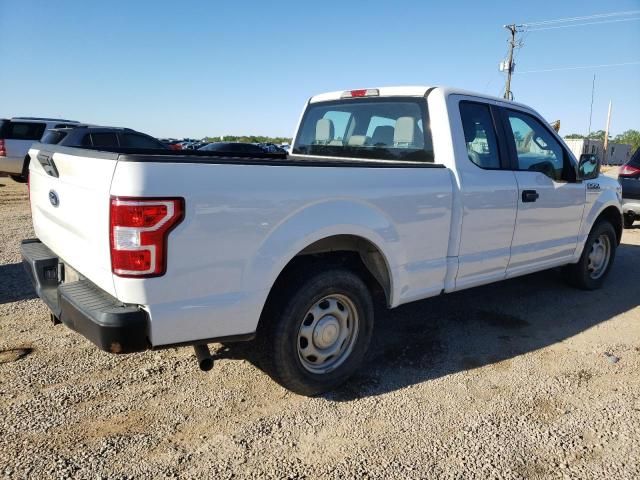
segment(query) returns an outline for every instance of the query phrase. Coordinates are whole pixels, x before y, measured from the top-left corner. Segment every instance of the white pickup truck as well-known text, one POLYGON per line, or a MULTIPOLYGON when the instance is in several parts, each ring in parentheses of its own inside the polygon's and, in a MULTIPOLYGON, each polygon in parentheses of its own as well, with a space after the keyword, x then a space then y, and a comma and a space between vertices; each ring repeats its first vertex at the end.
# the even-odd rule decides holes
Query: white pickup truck
POLYGON ((264 369, 287 389, 310 396, 334 388, 355 371, 365 356, 374 325, 372 293, 383 292, 389 307, 563 265, 572 284, 589 290, 600 286, 610 270, 622 230, 620 189, 617 181, 600 175, 596 159, 587 155, 578 162, 555 131, 531 108, 509 101, 453 89, 436 87, 392 87, 328 93, 312 97, 306 105, 289 155, 241 156, 210 152, 102 151, 35 144, 30 151, 30 200, 36 238, 23 241, 22 257, 38 293, 52 311, 54 321, 66 324, 105 350, 116 354, 192 344, 203 370, 213 366, 207 343, 255 339, 263 344, 264 369))

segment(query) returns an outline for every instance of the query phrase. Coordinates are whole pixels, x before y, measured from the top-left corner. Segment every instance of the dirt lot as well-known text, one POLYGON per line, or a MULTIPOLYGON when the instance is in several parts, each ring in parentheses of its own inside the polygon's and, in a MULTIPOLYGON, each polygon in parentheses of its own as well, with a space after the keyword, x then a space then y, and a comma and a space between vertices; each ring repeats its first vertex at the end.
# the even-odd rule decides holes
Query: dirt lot
POLYGON ((221 358, 210 373, 201 373, 189 348, 122 356, 105 354, 65 327, 50 325, 47 309, 35 296, 19 264, 19 240, 32 235, 25 187, 0 177, 0 475, 9 478, 382 478, 640 478, 640 228, 626 231, 605 289, 595 292, 578 291, 565 286, 557 272, 546 272, 412 304, 390 312, 378 308, 376 330, 368 364, 348 385, 333 394, 311 399, 289 394, 254 366, 256 353, 252 343, 217 348, 221 358))

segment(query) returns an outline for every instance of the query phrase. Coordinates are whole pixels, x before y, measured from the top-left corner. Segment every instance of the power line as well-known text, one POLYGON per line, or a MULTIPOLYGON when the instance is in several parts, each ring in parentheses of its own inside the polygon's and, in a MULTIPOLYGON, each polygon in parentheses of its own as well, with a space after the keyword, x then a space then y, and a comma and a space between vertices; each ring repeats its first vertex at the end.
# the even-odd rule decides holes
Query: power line
MULTIPOLYGON (((506 100, 514 98, 511 88, 512 78, 514 71, 515 61, 524 45, 524 39, 532 32, 554 29, 585 26, 628 21, 640 20, 640 10, 623 11, 555 19, 527 23, 503 25, 509 32, 507 58, 500 63, 500 71, 506 72, 506 78, 503 96, 506 100), (523 34, 521 38, 517 38, 517 34, 523 34), (628 17, 632 18, 614 18, 617 17, 628 17)), ((633 65, 637 62, 629 62, 621 64, 610 64, 590 66, 580 66, 526 71, 520 73, 533 73, 592 68, 599 68, 612 66, 633 65)))
POLYGON ((597 14, 585 16, 563 18, 534 22, 530 22, 524 23, 518 26, 532 26, 549 24, 558 23, 563 23, 577 21, 581 21, 588 20, 596 18, 602 18, 618 16, 633 15, 640 14, 640 10, 632 10, 630 11, 624 11, 601 14, 597 14))
MULTIPOLYGON (((546 27, 540 28, 526 29, 527 32, 533 32, 546 30, 566 28, 586 26, 620 22, 635 21, 640 20, 640 16, 635 18, 615 19, 610 20, 606 20, 594 22, 588 22, 575 24, 561 25, 557 25, 546 27)), ((523 26, 526 28, 526 25, 523 26)))
POLYGON ((553 72, 558 71, 571 70, 586 69, 599 68, 621 66, 640 65, 640 61, 634 61, 630 62, 617 63, 594 65, 578 66, 564 67, 545 69, 536 70, 522 71, 518 72, 519 74, 534 73, 553 72))

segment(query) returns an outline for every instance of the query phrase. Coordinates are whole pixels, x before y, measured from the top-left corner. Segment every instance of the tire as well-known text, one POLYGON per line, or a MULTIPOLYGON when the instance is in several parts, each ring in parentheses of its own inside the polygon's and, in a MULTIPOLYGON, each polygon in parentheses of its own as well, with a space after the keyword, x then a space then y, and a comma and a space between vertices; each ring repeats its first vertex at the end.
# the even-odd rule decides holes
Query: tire
POLYGON ((257 339, 263 343, 263 369, 278 383, 290 391, 307 396, 314 396, 334 389, 346 381, 360 366, 364 358, 372 336, 374 320, 374 311, 372 297, 363 279, 353 272, 344 268, 329 267, 329 270, 322 271, 317 268, 310 272, 292 275, 284 282, 276 286, 280 295, 270 299, 260 323, 257 339), (325 359, 321 357, 333 353, 325 359))
POLYGON ((26 183, 27 181, 27 179, 21 175, 10 175, 10 176, 15 182, 22 183, 26 183))
POLYGON ((592 229, 587 239, 582 254, 577 264, 566 265, 567 280, 575 287, 586 290, 592 290, 600 288, 603 284, 610 270, 613 263, 618 242, 614 228, 608 221, 599 221, 592 229))
POLYGON ((634 216, 630 215, 626 215, 623 217, 624 221, 624 228, 628 229, 632 228, 635 218, 634 216))

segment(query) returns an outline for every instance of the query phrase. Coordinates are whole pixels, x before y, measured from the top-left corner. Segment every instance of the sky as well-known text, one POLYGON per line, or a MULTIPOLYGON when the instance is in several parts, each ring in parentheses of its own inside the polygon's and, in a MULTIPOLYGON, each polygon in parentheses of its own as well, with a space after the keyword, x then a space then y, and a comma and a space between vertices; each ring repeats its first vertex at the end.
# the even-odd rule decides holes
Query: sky
MULTIPOLYGON (((506 54, 508 34, 502 25, 614 12, 640 10, 640 0, 582 0, 519 2, 403 1, 208 1, 148 1, 0 0, 0 118, 19 116, 55 116, 104 125, 128 127, 160 137, 182 138, 227 135, 292 136, 307 98, 320 92, 392 85, 447 85, 501 97, 505 78, 497 67, 506 54)), ((627 21, 524 33, 524 46, 518 50, 512 88, 515 100, 532 106, 549 121, 562 120, 561 134, 588 132, 593 74, 596 74, 592 130, 604 129, 610 99, 612 103, 611 133, 640 128, 640 21, 627 21), (528 73, 532 71, 632 62, 636 64, 617 66, 528 73)))

